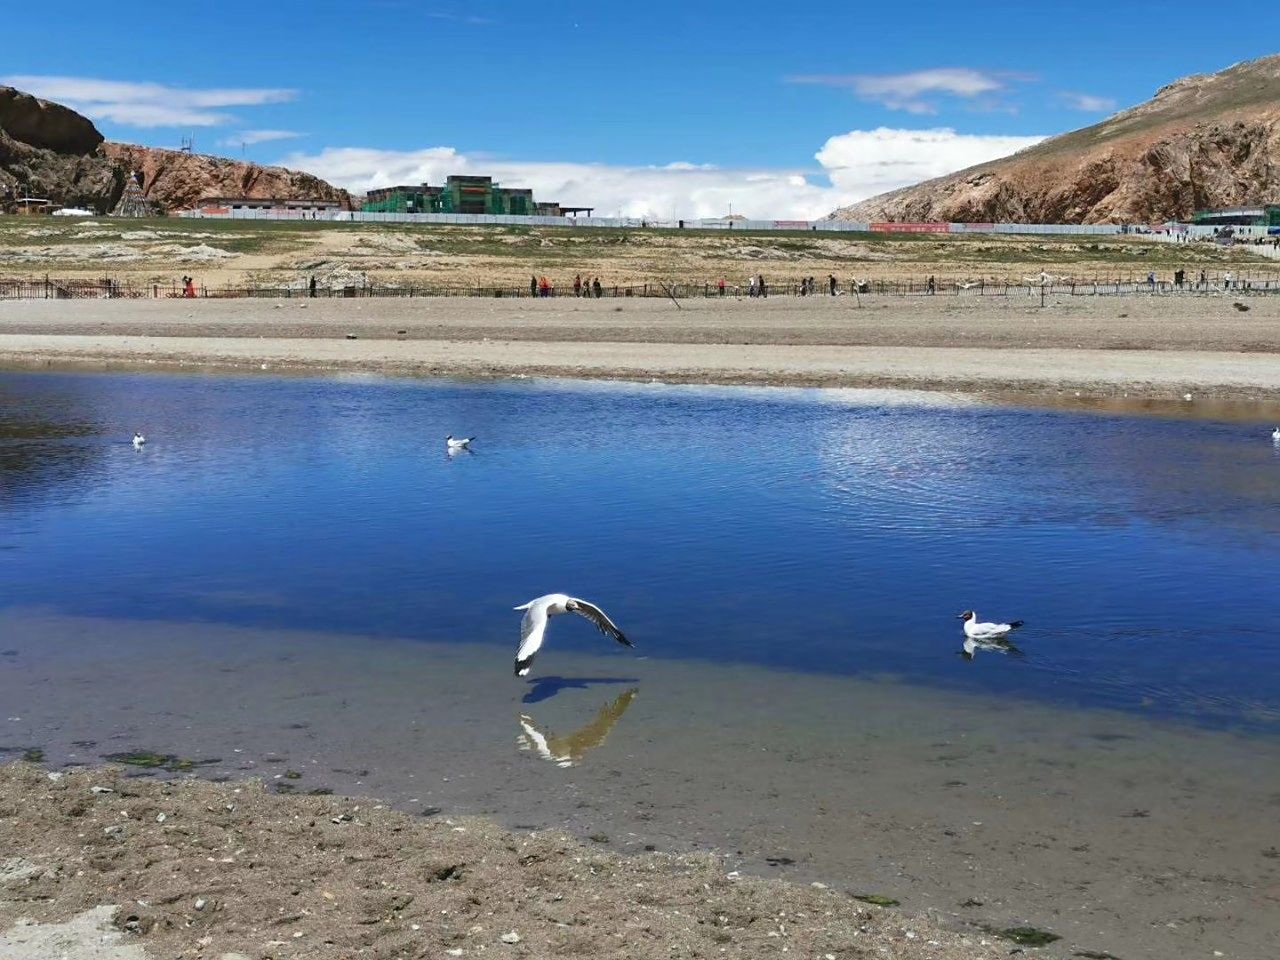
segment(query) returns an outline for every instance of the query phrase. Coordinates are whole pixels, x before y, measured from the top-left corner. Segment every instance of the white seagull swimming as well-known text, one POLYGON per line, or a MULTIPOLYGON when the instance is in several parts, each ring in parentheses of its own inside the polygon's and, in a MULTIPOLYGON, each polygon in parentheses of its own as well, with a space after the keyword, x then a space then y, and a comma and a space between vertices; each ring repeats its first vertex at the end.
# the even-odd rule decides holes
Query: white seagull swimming
POLYGON ((135 432, 132 442, 135 448, 141 448, 146 442, 146 438, 139 432, 135 432))
POLYGON ((524 676, 528 674, 534 657, 543 644, 549 617, 572 612, 590 620, 605 635, 628 647, 634 646, 606 614, 598 607, 586 601, 560 593, 554 593, 537 598, 513 609, 526 611, 521 623, 521 642, 515 658, 515 676, 524 676))
POLYGON ((1273 441, 1280 444, 1280 427, 1276 427, 1272 432, 1271 436, 1273 441))
POLYGON ((966 637, 976 640, 992 640, 1003 637, 1012 631, 1024 625, 1024 621, 1019 620, 1008 623, 978 623, 976 613, 970 610, 959 614, 958 618, 964 620, 964 632, 966 637))
POLYGON ((455 438, 450 435, 446 437, 446 445, 448 450, 453 451, 468 449, 471 443, 477 437, 455 438))

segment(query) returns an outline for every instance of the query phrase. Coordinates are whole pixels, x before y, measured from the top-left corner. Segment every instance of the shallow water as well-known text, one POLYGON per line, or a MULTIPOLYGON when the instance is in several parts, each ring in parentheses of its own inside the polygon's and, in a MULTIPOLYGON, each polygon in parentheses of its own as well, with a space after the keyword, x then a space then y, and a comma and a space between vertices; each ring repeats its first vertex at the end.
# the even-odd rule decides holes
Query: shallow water
MULTIPOLYGON (((76 615, 183 620, 493 644, 495 678, 505 674, 519 616, 509 608, 545 591, 564 590, 597 600, 625 627, 643 656, 746 662, 801 671, 882 676, 1018 698, 1143 711, 1203 723, 1276 730, 1280 712, 1274 583, 1280 568, 1280 459, 1264 425, 982 407, 934 396, 850 391, 755 390, 526 382, 466 384, 397 381, 11 373, 0 375, 0 605, 46 605, 76 615), (967 607, 990 619, 1025 619, 1014 649, 961 657, 958 613, 967 607), (479 435, 473 455, 444 456, 446 433, 479 435), (127 442, 136 428, 150 439, 140 452, 127 442)), ((598 650, 602 642, 586 623, 557 622, 539 670, 554 670, 556 649, 598 650)))

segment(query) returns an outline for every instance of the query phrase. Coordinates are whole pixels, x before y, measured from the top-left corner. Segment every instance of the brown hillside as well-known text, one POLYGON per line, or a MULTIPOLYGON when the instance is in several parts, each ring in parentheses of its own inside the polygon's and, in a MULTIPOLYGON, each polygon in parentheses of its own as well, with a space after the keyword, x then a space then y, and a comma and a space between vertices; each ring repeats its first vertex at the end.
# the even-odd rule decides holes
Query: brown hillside
POLYGON ((265 166, 212 156, 111 142, 103 144, 105 154, 127 171, 141 175, 144 196, 164 210, 189 209, 204 197, 233 197, 336 200, 345 204, 349 199, 347 193, 312 175, 274 166, 265 166))
POLYGON ((834 212, 830 218, 859 221, 1052 222, 1070 223, 1151 222, 1186 218, 1197 209, 1280 199, 1280 54, 1239 64, 1215 74, 1190 76, 1163 87, 1150 101, 1116 114, 1096 125, 1058 136, 1014 155, 871 198, 834 212))
POLYGON ((260 198, 348 200, 347 193, 313 176, 286 169, 155 148, 105 142, 91 120, 66 107, 6 86, 0 86, 0 210, 23 197, 39 197, 59 205, 84 207, 106 214, 118 204, 129 174, 141 175, 144 193, 161 213, 191 206, 206 196, 243 196, 260 198))

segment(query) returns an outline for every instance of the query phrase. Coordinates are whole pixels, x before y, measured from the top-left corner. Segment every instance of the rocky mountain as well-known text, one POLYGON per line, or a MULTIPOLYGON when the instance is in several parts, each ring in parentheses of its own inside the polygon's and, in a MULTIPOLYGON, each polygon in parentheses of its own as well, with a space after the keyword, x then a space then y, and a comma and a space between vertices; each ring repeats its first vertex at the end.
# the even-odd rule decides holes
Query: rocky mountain
POLYGON ((123 189, 125 173, 100 150, 103 137, 89 120, 68 108, 39 99, 10 87, 0 86, 0 196, 9 198, 34 197, 48 199, 60 204, 105 209, 117 199, 123 189))
POLYGON ((204 197, 232 197, 333 200, 344 203, 349 202, 347 193, 312 175, 276 166, 265 166, 218 157, 165 149, 109 142, 102 146, 103 153, 123 169, 140 177, 144 196, 163 210, 189 209, 204 197))
POLYGON ((857 221, 903 221, 1095 223, 1114 222, 1149 223, 1188 218, 1196 209, 1280 201, 1280 54, 1235 65, 1216 74, 1189 76, 1161 88, 1150 101, 1116 114, 1098 124, 1052 138, 1016 154, 869 199, 831 213, 830 218, 857 221))
POLYGON ((114 209, 123 194, 128 176, 133 175, 154 207, 163 212, 192 207, 199 199, 214 196, 239 196, 259 198, 348 200, 347 193, 311 175, 291 170, 178 151, 107 142, 89 119, 62 105, 40 99, 10 87, 0 86, 0 204, 23 197, 39 197, 60 205, 84 207, 105 213, 114 209))

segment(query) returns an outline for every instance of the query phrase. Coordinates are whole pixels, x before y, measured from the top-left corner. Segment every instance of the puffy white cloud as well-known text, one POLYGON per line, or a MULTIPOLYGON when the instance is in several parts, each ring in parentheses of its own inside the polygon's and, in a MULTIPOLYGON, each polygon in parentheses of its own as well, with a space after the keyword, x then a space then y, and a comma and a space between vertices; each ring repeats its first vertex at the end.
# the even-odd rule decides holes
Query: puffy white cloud
POLYGON ((191 89, 144 82, 111 81, 94 78, 34 75, 17 75, 0 78, 0 82, 71 107, 91 118, 137 127, 187 126, 210 127, 232 122, 233 118, 218 109, 287 102, 296 98, 298 91, 278 88, 231 88, 191 89))
POLYGON ((1110 97, 1070 92, 1063 92, 1059 94, 1059 98, 1065 105, 1071 109, 1084 112, 1113 112, 1117 106, 1117 102, 1114 98, 1110 97))
POLYGON ((266 129, 264 130, 245 130, 236 135, 225 138, 219 141, 219 145, 224 147, 251 146, 265 143, 299 138, 306 135, 295 131, 266 129))
POLYGON ((967 99, 986 97, 1006 90, 1010 81, 1028 79, 1018 74, 957 67, 953 68, 935 68, 896 74, 803 75, 788 78, 791 83, 824 85, 851 90, 860 99, 916 114, 931 114, 937 112, 934 104, 922 97, 932 94, 940 94, 967 99))
POLYGON ((873 195, 1003 156, 1040 141, 1042 137, 963 135, 949 129, 907 130, 882 128, 868 131, 853 131, 830 138, 816 155, 819 169, 732 169, 678 162, 660 166, 632 166, 562 162, 527 162, 470 157, 451 147, 431 147, 409 152, 366 148, 329 148, 314 154, 296 152, 279 160, 283 165, 304 170, 356 192, 399 184, 442 183, 449 174, 485 174, 508 186, 533 188, 537 200, 555 200, 569 206, 594 206, 598 215, 644 218, 697 218, 723 216, 730 211, 759 219, 817 219, 842 206, 873 195))
POLYGON ((868 131, 854 131, 831 137, 815 156, 827 172, 835 189, 860 199, 947 174, 974 165, 1010 155, 1042 141, 1044 136, 978 135, 960 134, 949 128, 911 130, 881 128, 868 131))

